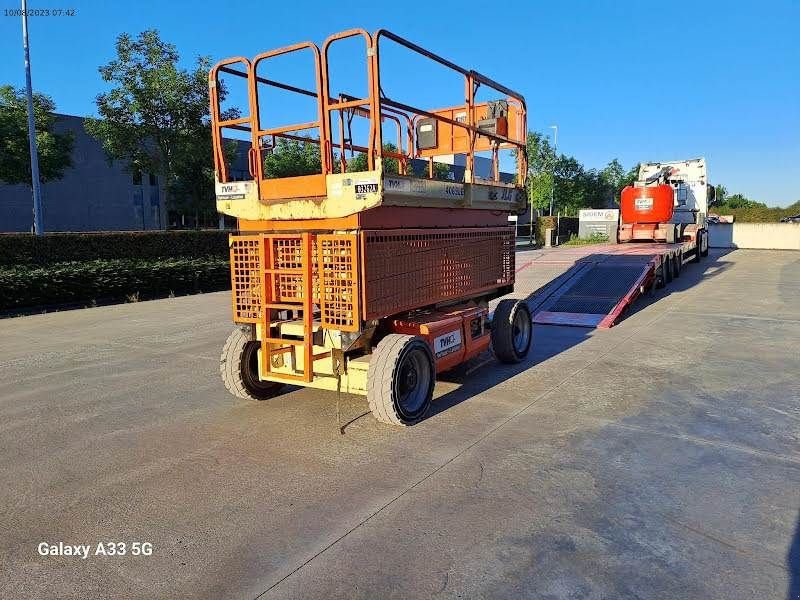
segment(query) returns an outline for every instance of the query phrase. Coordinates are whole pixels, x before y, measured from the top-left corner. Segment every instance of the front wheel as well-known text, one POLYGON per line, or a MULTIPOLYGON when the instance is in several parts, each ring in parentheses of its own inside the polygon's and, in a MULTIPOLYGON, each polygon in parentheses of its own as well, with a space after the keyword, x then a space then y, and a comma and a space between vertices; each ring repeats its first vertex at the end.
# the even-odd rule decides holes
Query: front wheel
POLYGON ((260 343, 252 339, 249 328, 235 328, 224 344, 220 359, 220 372, 223 383, 228 391, 235 396, 243 399, 264 400, 271 398, 278 394, 285 384, 260 380, 258 373, 258 351, 260 343))
POLYGON ((499 303, 494 313, 491 326, 491 340, 494 353, 501 362, 511 364, 518 363, 525 358, 530 348, 532 339, 532 319, 526 302, 522 300, 505 299, 499 303))
POLYGON ((376 419, 384 423, 402 426, 412 425, 422 420, 431 406, 436 373, 433 355, 427 342, 422 337, 399 334, 389 334, 380 341, 374 351, 369 364, 367 376, 367 396, 369 407, 376 419))

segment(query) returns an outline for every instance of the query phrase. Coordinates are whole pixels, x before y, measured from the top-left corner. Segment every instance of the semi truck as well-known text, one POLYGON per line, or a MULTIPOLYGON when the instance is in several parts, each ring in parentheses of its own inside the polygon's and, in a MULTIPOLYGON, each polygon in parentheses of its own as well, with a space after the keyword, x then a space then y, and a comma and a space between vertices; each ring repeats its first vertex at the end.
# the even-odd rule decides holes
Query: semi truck
POLYGON ((680 275, 686 261, 699 262, 709 252, 709 238, 707 222, 708 207, 714 200, 714 187, 709 184, 705 158, 688 159, 690 160, 640 163, 637 181, 622 190, 620 200, 620 219, 617 231, 617 244, 585 247, 583 256, 575 256, 575 265, 538 296, 531 307, 535 323, 606 328, 614 326, 638 297, 651 290, 664 287, 680 275))

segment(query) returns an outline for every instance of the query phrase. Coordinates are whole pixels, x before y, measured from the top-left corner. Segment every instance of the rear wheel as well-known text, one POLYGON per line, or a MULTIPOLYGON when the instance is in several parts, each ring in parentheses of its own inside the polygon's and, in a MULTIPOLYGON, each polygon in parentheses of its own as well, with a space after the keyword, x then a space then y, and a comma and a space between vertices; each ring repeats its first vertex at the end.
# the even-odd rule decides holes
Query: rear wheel
POLYGON ((703 244, 701 245, 701 249, 700 253, 702 257, 708 256, 709 250, 709 236, 707 231, 703 231, 703 244))
POLYGON ((702 248, 705 236, 702 230, 697 233, 695 252, 693 252, 692 261, 694 263, 699 263, 701 259, 701 255, 703 257, 702 248))
POLYGON ((678 252, 674 257, 673 268, 673 274, 674 278, 678 278, 681 274, 682 266, 683 261, 682 252, 678 252))
POLYGON ((661 269, 656 271, 653 284, 651 287, 651 294, 653 289, 661 289, 665 287, 666 283, 666 261, 662 261, 661 269))
POLYGON ((672 256, 667 256, 662 262, 662 268, 664 279, 665 284, 669 284, 673 278, 673 270, 674 264, 672 256))
POLYGON ((236 328, 229 336, 223 348, 220 359, 220 371, 223 383, 230 393, 239 398, 257 400, 265 400, 275 396, 283 388, 284 384, 260 380, 258 374, 258 351, 260 343, 252 339, 250 328, 236 328))
POLYGON ((532 321, 529 309, 524 300, 505 299, 499 303, 494 313, 491 328, 491 340, 494 353, 501 362, 512 364, 517 363, 524 359, 530 349, 532 338, 532 321))
POLYGON ((432 353, 426 341, 418 336, 391 334, 383 338, 376 347, 369 364, 367 379, 367 399, 373 415, 380 421, 388 424, 404 426, 413 425, 422 419, 430 408, 435 381, 435 366, 432 353))

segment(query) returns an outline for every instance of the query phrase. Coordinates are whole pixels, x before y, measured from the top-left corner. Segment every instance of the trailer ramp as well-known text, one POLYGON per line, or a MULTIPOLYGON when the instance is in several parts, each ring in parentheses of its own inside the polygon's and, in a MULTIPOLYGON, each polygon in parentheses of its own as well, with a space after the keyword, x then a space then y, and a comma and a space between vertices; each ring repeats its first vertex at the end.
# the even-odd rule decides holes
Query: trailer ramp
POLYGON ((588 256, 581 259, 537 298, 533 307, 534 323, 588 327, 609 328, 617 322, 625 309, 653 282, 656 267, 659 259, 651 254, 604 254, 588 256))

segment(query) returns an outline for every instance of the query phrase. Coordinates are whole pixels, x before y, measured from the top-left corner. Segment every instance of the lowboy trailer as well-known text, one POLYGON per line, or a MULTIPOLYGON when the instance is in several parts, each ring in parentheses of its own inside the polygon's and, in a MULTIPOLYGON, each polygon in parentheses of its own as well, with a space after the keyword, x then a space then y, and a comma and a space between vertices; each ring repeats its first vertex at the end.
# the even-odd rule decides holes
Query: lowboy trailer
MULTIPOLYGON (((652 243, 594 245, 577 248, 570 258, 575 264, 533 297, 530 305, 534 323, 588 327, 609 328, 617 324, 634 302, 642 295, 667 285, 679 276, 687 263, 699 262, 703 254, 697 252, 696 242, 688 240, 672 244, 652 243)), ((559 249, 561 260, 566 258, 559 249)))
POLYGON ((714 198, 714 188, 708 183, 705 160, 700 158, 681 161, 641 164, 637 181, 622 190, 620 201, 620 219, 617 236, 618 244, 587 246, 585 255, 577 258, 575 265, 538 297, 532 307, 535 323, 609 328, 618 322, 627 308, 641 295, 650 290, 663 287, 679 276, 686 261, 698 262, 708 254, 707 212, 709 203, 714 198))

